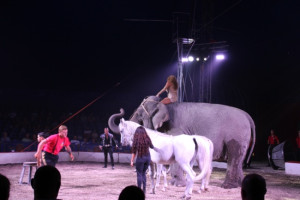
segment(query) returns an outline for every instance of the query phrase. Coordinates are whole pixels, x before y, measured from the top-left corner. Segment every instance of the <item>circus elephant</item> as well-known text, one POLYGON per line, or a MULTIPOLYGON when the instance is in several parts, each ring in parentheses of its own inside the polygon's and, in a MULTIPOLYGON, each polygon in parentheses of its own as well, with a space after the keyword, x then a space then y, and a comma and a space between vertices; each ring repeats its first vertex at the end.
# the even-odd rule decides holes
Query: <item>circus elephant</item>
MULTIPOLYGON (((159 97, 153 96, 149 96, 143 100, 143 101, 131 116, 130 120, 138 123, 148 128, 155 129, 172 135, 184 133, 190 135, 196 134, 205 136, 213 142, 214 148, 213 160, 227 159, 227 167, 226 176, 222 186, 224 188, 235 188, 241 185, 241 182, 243 178, 243 172, 242 167, 247 151, 252 133, 253 142, 251 148, 251 152, 253 151, 255 140, 255 125, 253 120, 248 113, 237 108, 219 104, 199 103, 186 102, 169 104, 165 105, 159 102, 159 97)), ((115 121, 118 118, 122 117, 125 111, 121 108, 121 113, 113 114, 110 118, 108 123, 111 130, 117 133, 119 131, 115 121)))

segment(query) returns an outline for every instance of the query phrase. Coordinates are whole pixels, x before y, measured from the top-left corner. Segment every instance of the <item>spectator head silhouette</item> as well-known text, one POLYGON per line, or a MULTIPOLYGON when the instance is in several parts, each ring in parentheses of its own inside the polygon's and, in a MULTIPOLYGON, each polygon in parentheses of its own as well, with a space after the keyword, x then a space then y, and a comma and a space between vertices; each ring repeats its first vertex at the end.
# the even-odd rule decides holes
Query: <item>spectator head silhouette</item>
POLYGON ((1 174, 0 175, 0 200, 7 200, 9 199, 10 187, 10 183, 9 179, 5 176, 1 174))
POLYGON ((121 192, 119 196, 118 200, 145 200, 145 195, 142 189, 134 185, 130 185, 130 186, 125 187, 121 192))
POLYGON ((249 174, 245 176, 242 182, 242 186, 241 191, 242 200, 264 200, 264 197, 267 191, 266 186, 266 182, 264 178, 261 175, 257 174, 249 174))
POLYGON ((35 200, 46 199, 48 200, 57 198, 58 194, 61 184, 61 174, 55 167, 48 165, 38 168, 31 182, 32 187, 34 191, 34 198, 35 200))

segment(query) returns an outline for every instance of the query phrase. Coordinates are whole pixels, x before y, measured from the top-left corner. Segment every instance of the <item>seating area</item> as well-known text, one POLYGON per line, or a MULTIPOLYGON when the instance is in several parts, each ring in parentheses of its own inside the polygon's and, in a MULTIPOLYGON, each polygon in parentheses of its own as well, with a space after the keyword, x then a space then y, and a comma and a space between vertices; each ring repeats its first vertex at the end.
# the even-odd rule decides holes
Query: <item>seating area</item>
MULTIPOLYGON (((0 110, 0 152, 25 152, 36 151, 38 143, 37 142, 37 134, 40 132, 48 132, 52 131, 49 135, 57 133, 57 130, 53 130, 60 123, 72 115, 72 113, 68 111, 56 110, 49 108, 46 110, 45 108, 37 110, 30 108, 23 108, 13 109, 8 108, 0 110)), ((69 131, 68 136, 70 140, 73 151, 92 152, 100 152, 99 146, 100 136, 103 132, 104 127, 106 127, 109 114, 99 113, 90 110, 86 110, 65 123, 68 127, 69 131)), ((123 147, 119 144, 120 138, 119 134, 115 134, 115 139, 118 143, 119 148, 114 150, 117 152, 130 152, 130 147, 123 147)))
MULTIPOLYGON (((14 141, 10 142, 0 142, 0 152, 32 152, 37 150, 37 147, 38 143, 36 142, 32 142, 28 143, 28 142, 17 141, 14 141)), ((100 152, 99 145, 98 143, 92 143, 80 142, 77 144, 71 144, 72 151, 77 152, 100 152)), ((122 145, 115 149, 114 148, 114 152, 130 153, 130 147, 128 146, 122 146, 122 145)), ((65 149, 61 150, 64 151, 64 150, 65 149)))

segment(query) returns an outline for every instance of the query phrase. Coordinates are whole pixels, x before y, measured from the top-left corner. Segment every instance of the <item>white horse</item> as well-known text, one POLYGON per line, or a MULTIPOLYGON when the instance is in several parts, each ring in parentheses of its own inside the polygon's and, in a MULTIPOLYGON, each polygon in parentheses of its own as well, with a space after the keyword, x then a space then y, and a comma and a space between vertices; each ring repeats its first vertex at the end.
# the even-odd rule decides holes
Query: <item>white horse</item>
MULTIPOLYGON (((186 173, 187 175, 187 183, 184 195, 181 197, 188 199, 192 198, 191 197, 194 181, 202 180, 202 183, 199 192, 202 190, 206 190, 208 185, 210 176, 212 171, 213 143, 207 138, 202 136, 196 135, 185 135, 185 134, 174 136, 161 133, 154 130, 149 129, 145 128, 147 133, 151 140, 155 148, 154 149, 150 149, 151 159, 154 163, 161 164, 171 164, 177 162, 186 173), (196 160, 201 171, 199 175, 196 174, 191 167, 196 160)), ((127 145, 132 145, 135 130, 141 125, 131 121, 126 121, 122 118, 119 125, 119 129, 121 136, 121 143, 127 145)), ((152 193, 155 193, 154 179, 151 176, 152 184, 152 193)))
POLYGON ((165 188, 168 187, 167 176, 168 170, 163 164, 151 163, 149 167, 150 170, 149 171, 150 173, 149 174, 151 178, 152 182, 156 177, 156 181, 155 188, 160 186, 160 180, 161 174, 163 175, 163 179, 164 181, 163 185, 161 189, 163 190, 161 191, 165 191, 165 188), (154 171, 156 167, 156 172, 154 172, 154 171))

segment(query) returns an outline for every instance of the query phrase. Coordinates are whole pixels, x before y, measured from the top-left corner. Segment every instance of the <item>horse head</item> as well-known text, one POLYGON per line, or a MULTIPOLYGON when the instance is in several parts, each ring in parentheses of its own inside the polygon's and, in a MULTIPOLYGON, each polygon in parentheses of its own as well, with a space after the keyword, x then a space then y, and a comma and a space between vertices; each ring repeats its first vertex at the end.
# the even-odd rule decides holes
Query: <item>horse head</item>
POLYGON ((136 128, 141 125, 134 122, 124 120, 124 118, 123 117, 120 121, 119 125, 119 129, 121 136, 121 141, 122 145, 128 145, 132 146, 133 139, 136 128))

